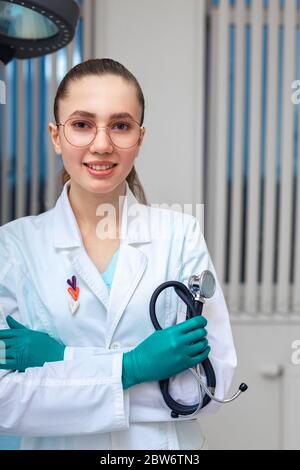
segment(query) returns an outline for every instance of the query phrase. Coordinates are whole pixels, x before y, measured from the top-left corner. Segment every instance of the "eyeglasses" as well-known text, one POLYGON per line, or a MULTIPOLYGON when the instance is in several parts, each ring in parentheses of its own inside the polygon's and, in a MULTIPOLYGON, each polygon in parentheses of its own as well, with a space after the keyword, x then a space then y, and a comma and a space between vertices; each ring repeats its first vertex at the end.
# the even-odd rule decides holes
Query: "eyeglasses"
POLYGON ((95 139, 99 129, 105 129, 110 141, 113 146, 123 149, 127 149, 135 146, 140 139, 143 127, 140 126, 136 121, 129 119, 122 121, 115 121, 104 127, 97 127, 94 122, 80 119, 70 118, 64 124, 56 123, 57 126, 62 126, 65 138, 72 146, 79 147, 85 147, 92 144, 95 139))

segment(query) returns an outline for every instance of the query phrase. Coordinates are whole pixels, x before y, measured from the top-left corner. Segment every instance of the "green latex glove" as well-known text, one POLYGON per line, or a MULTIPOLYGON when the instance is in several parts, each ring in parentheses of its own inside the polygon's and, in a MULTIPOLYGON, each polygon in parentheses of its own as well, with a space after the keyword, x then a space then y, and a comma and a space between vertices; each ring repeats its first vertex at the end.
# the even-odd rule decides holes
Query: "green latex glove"
POLYGON ((157 381, 166 379, 192 367, 199 363, 203 362, 208 356, 210 349, 206 338, 207 332, 204 328, 207 323, 206 319, 202 316, 197 316, 174 326, 164 329, 156 331, 147 338, 134 349, 128 352, 123 354, 122 376, 123 388, 126 389, 136 384, 151 381, 157 381))
POLYGON ((24 372, 26 368, 33 367, 39 367, 43 366, 45 362, 63 361, 65 345, 61 344, 47 334, 29 329, 15 320, 10 315, 6 319, 10 329, 0 330, 0 342, 2 345, 0 352, 0 369, 15 370, 24 372))

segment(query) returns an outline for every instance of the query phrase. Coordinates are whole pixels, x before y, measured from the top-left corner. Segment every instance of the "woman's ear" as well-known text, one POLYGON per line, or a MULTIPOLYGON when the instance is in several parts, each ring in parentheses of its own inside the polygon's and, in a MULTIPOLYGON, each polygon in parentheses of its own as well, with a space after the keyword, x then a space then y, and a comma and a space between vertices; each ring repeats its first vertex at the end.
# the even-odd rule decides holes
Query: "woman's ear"
POLYGON ((143 127, 142 130, 140 138, 138 142, 138 144, 140 147, 143 141, 146 130, 147 129, 143 127))
POLYGON ((55 151, 57 154, 61 154, 60 136, 59 135, 59 127, 55 124, 52 122, 51 121, 48 125, 48 130, 50 134, 51 138, 55 151))

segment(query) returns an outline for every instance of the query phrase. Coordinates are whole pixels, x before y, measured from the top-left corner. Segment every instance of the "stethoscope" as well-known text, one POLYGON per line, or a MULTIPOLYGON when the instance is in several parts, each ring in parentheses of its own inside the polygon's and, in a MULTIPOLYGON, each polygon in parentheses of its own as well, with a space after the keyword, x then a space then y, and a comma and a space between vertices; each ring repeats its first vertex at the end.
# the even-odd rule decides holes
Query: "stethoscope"
MULTIPOLYGON (((210 271, 206 270, 199 276, 194 275, 189 278, 188 287, 183 283, 176 281, 168 281, 163 283, 155 289, 150 300, 150 315, 153 326, 157 330, 162 329, 157 319, 155 309, 156 302, 159 295, 163 290, 169 287, 174 287, 177 294, 187 306, 186 315, 186 320, 197 315, 201 315, 205 301, 213 296, 216 288, 216 282, 214 276, 210 271)), ((213 367, 208 358, 194 368, 188 369, 194 376, 198 383, 199 399, 199 403, 191 405, 186 405, 176 402, 169 393, 169 379, 159 381, 160 388, 165 401, 168 407, 172 410, 171 417, 177 418, 181 415, 194 415, 212 400, 221 403, 229 403, 236 399, 241 393, 246 391, 248 387, 245 383, 241 383, 237 392, 231 398, 225 399, 220 399, 214 396, 216 385, 216 379, 213 367), (206 376, 206 385, 203 381, 200 375, 202 367, 206 376)))

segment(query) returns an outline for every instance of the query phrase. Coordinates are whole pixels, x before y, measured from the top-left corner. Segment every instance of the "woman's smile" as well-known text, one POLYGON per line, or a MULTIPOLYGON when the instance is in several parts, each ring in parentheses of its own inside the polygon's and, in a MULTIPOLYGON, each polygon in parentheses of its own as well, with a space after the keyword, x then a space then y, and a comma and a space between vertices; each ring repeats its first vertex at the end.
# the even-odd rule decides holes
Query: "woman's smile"
POLYGON ((114 170, 117 165, 118 164, 108 165, 89 165, 85 163, 84 165, 91 176, 102 177, 108 176, 113 173, 114 170))

